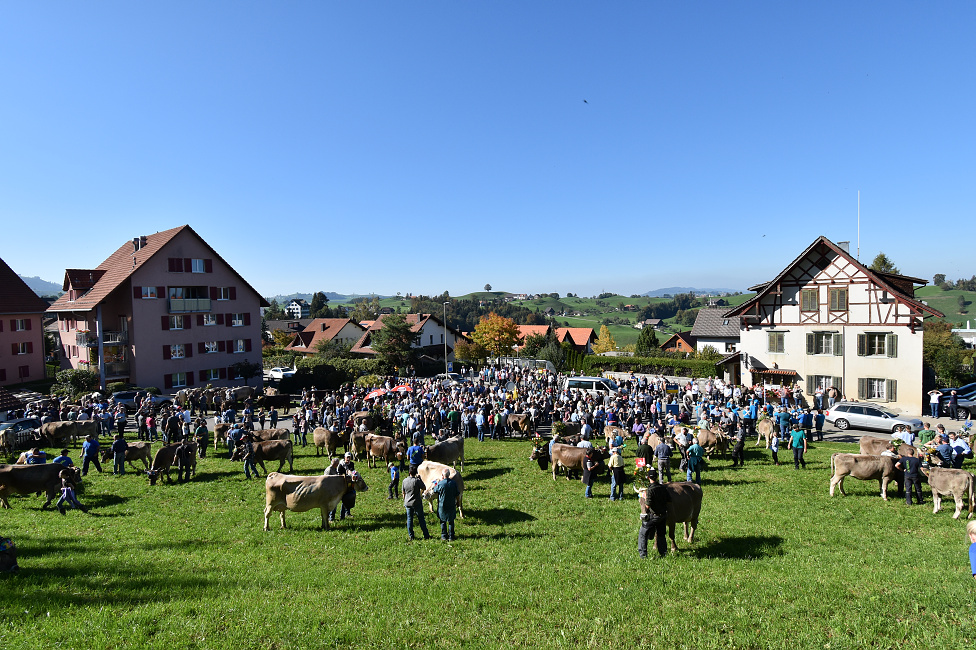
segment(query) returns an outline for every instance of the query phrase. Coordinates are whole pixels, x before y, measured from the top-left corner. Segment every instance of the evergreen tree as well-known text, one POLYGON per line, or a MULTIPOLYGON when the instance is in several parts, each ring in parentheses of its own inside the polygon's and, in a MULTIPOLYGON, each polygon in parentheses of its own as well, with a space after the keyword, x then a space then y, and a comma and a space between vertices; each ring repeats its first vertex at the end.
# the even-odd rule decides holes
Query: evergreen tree
POLYGON ((635 351, 636 356, 650 356, 656 352, 659 348, 659 344, 653 327, 644 325, 645 327, 641 331, 636 344, 635 351))

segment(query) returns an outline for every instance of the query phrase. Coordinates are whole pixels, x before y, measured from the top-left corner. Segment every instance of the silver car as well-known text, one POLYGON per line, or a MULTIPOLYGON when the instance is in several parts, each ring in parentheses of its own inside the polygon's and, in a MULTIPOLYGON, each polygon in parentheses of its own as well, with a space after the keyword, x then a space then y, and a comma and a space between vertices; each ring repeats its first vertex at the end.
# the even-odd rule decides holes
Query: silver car
POLYGON ((851 428, 881 431, 892 433, 909 430, 915 432, 922 430, 922 420, 915 418, 905 417, 883 406, 868 402, 837 402, 825 412, 825 420, 841 431, 851 428))

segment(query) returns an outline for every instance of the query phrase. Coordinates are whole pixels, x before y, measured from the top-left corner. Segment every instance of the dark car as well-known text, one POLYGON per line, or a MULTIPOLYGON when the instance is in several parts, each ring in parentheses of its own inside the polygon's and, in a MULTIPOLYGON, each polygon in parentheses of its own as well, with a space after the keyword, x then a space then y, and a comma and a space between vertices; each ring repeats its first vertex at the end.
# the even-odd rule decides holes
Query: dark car
POLYGON ((30 444, 33 435, 41 426, 40 420, 33 418, 23 418, 0 423, 0 431, 11 431, 14 435, 14 439, 13 444, 15 449, 27 448, 30 444))
POLYGON ((149 394, 145 391, 119 391, 112 394, 111 400, 116 404, 121 404, 125 406, 127 412, 132 413, 138 409, 138 404, 149 394))
MULTIPOLYGON (((976 414, 976 401, 971 400, 971 399, 959 398, 957 394, 957 417, 965 420, 970 419, 971 414, 976 414)), ((950 417, 950 411, 947 399, 943 398, 941 402, 941 408, 940 413, 945 417, 950 417)))

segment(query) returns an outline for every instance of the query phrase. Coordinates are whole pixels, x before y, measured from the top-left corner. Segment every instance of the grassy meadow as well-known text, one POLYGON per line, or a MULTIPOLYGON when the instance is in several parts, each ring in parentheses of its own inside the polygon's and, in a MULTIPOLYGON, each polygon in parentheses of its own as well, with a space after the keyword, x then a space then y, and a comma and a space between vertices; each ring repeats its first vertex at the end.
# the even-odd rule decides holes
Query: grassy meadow
MULTIPOLYGON (((807 470, 771 466, 767 452, 749 447, 745 470, 731 470, 729 461, 715 457, 703 478, 704 509, 694 545, 678 539, 680 553, 641 561, 636 552, 638 506, 631 489, 623 502, 610 503, 608 480, 595 485, 596 499, 585 500, 579 481, 555 480, 528 459, 531 445, 523 441, 467 442, 465 518, 457 524, 458 542, 407 541, 402 501, 387 501, 387 471, 359 465, 371 489, 359 495, 354 519, 320 532, 318 512, 287 514, 289 529, 262 531, 264 481, 244 479, 241 465, 218 457, 201 460, 193 483, 150 486, 143 475, 90 474, 80 499, 92 513, 40 511, 41 497, 12 497, 13 509, 0 512, 0 534, 14 538, 19 548, 20 575, 0 577, 0 619, 4 648, 275 648, 636 647, 659 648, 959 648, 974 642, 974 583, 969 572, 964 520, 952 521, 950 509, 933 516, 930 506, 907 508, 902 500, 881 501, 877 485, 847 479, 848 497, 828 498, 829 453, 854 449, 853 444, 817 443, 809 453, 807 470)), ((309 448, 300 449, 294 473, 320 474, 326 463, 309 448)), ((427 521, 436 537, 435 517, 427 521)))

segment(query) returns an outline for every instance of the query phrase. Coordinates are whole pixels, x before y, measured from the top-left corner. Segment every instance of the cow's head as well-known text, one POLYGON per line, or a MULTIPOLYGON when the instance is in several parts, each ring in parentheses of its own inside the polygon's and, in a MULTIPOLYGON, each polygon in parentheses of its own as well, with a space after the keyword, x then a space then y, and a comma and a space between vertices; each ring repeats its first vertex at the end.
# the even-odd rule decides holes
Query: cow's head
POLYGON ((150 485, 156 485, 160 471, 155 469, 151 469, 146 471, 146 475, 149 479, 150 485))
POLYGON ((364 492, 369 489, 363 478, 358 471, 354 471, 345 473, 347 491, 351 489, 358 491, 364 492))
POLYGON ((244 459, 245 452, 244 445, 237 445, 234 450, 231 457, 231 461, 240 461, 244 459))
POLYGON ((550 461, 550 457, 548 451, 548 447, 544 446, 537 447, 532 451, 529 461, 537 461, 542 470, 547 470, 550 461))

